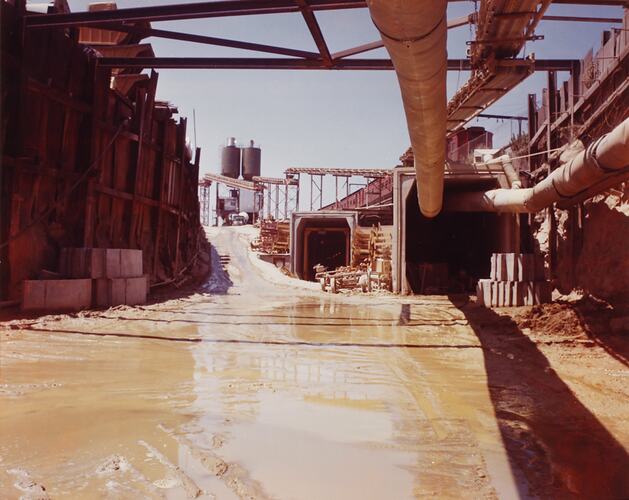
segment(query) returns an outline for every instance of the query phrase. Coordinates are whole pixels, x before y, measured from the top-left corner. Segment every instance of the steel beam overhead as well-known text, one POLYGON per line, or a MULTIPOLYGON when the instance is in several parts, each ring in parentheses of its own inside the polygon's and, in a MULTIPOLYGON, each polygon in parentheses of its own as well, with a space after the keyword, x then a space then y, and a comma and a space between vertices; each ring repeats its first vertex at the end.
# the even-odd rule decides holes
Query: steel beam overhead
POLYGON ((209 45, 220 46, 266 53, 295 57, 315 59, 321 56, 319 53, 295 49, 222 38, 188 33, 143 27, 139 26, 110 23, 103 25, 99 25, 99 28, 135 34, 144 38, 155 37, 209 45))
MULTIPOLYGON (((25 23, 29 27, 63 27, 98 24, 105 22, 136 21, 161 21, 250 15, 293 13, 300 13, 302 8, 293 0, 222 0, 210 2, 191 3, 138 7, 104 11, 78 12, 67 14, 49 14, 28 16, 25 23)), ((312 11, 350 9, 367 7, 363 0, 308 0, 308 6, 312 11)))
MULTIPOLYGON (((234 16, 289 13, 297 13, 301 12, 300 6, 293 0, 220 0, 209 2, 174 4, 88 12, 77 12, 66 14, 52 14, 30 15, 26 17, 25 24, 30 28, 64 27, 94 25, 109 22, 140 21, 160 21, 234 16)), ((311 11, 339 10, 344 9, 366 8, 366 2, 362 0, 308 0, 307 5, 311 11)), ((627 6, 626 0, 604 0, 600 1, 572 0, 554 0, 556 4, 627 6)), ((448 0, 452 2, 470 1, 468 0, 448 0)))
POLYGON ((572 16, 562 16, 546 15, 542 17, 542 20, 547 21, 577 22, 583 22, 614 23, 622 23, 624 19, 620 18, 610 18, 594 17, 572 16))
POLYGON ((384 47, 382 40, 376 40, 376 41, 364 44, 337 52, 332 55, 332 59, 336 60, 359 54, 380 48, 384 47))
POLYGON ((315 16, 310 6, 306 0, 295 0, 295 2, 299 7, 303 17, 316 45, 323 61, 326 66, 332 66, 332 58, 330 52, 315 16))
MULTIPOLYGON (((223 58, 151 57, 126 58, 122 57, 101 57, 98 62, 102 67, 123 68, 192 69, 262 69, 297 70, 392 70, 393 66, 389 59, 336 59, 331 67, 325 65, 321 59, 286 58, 223 58)), ((534 60, 534 67, 536 71, 569 71, 577 61, 569 59, 534 60)), ((448 59, 448 71, 471 71, 471 62, 467 59, 448 59)), ((524 60, 513 60, 514 64, 524 60)))
POLYGON ((307 167, 292 167, 285 170, 286 175, 302 174, 317 175, 329 175, 345 177, 359 176, 373 178, 377 178, 389 176, 393 174, 393 169, 371 169, 349 168, 329 168, 307 167))

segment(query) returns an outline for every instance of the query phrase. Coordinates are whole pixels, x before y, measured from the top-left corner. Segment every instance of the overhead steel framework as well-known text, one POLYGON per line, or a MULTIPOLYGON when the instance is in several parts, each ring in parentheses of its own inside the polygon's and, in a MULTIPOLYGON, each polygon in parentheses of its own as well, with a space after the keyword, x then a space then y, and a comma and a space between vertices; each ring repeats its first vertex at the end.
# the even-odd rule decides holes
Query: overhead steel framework
POLYGON ((236 179, 218 174, 210 173, 206 173, 199 183, 202 186, 210 186, 213 182, 223 184, 226 186, 237 189, 242 189, 252 191, 258 191, 263 189, 262 185, 252 182, 240 179, 236 179))
POLYGON ((393 169, 371 169, 349 168, 324 168, 302 167, 292 167, 285 170, 286 175, 302 174, 319 175, 328 175, 345 177, 360 176, 374 178, 389 176, 393 174, 393 169))
MULTIPOLYGON (((315 24, 308 21, 310 14, 317 11, 366 8, 366 2, 362 0, 223 0, 217 1, 150 6, 88 12, 78 12, 66 14, 53 14, 30 16, 26 21, 27 27, 62 27, 96 25, 109 22, 144 21, 162 21, 252 15, 292 13, 302 13, 311 31, 316 31, 315 24)), ((554 0, 555 4, 592 5, 626 6, 626 0, 603 0, 599 1, 585 0, 554 0)), ((449 0, 449 2, 462 2, 471 0, 449 0)))
MULTIPOLYGON (((274 58, 190 58, 186 57, 168 58, 138 58, 104 57, 99 61, 102 66, 121 68, 188 68, 211 69, 289 69, 388 70, 393 69, 389 59, 345 59, 354 56, 383 47, 381 40, 331 53, 315 16, 313 12, 348 9, 366 8, 365 0, 220 0, 210 2, 188 3, 61 14, 28 15, 24 22, 27 29, 64 28, 86 26, 130 33, 142 38, 155 37, 233 48, 289 57, 292 59, 274 58), (148 22, 255 15, 283 13, 300 13, 305 21, 317 48, 318 52, 297 49, 153 28, 148 22), (145 25, 129 24, 139 22, 144 21, 145 25)), ((536 61, 534 70, 551 71, 570 70, 569 60, 536 61)), ((555 0, 555 3, 573 4, 626 5, 625 0, 584 1, 580 0, 555 0)), ((454 28, 477 22, 477 15, 471 14, 448 21, 448 28, 454 28)), ((563 16, 548 16, 549 20, 621 22, 614 18, 582 18, 563 16)), ((468 59, 450 61, 447 67, 451 70, 468 70, 473 69, 468 59)), ((461 2, 470 0, 448 0, 452 2, 461 2)))
POLYGON ((377 179, 390 178, 393 173, 393 169, 372 169, 350 168, 327 168, 305 167, 292 167, 285 170, 286 177, 291 177, 298 182, 302 174, 308 175, 310 183, 310 196, 309 205, 310 211, 323 209, 323 187, 324 177, 329 175, 334 177, 335 194, 334 203, 338 205, 341 199, 344 199, 350 196, 353 184, 350 182, 353 177, 362 177, 367 180, 367 184, 361 184, 361 186, 369 185, 373 180, 377 179))
MULTIPOLYGON (((114 68, 190 69, 266 69, 289 70, 394 70, 393 65, 389 59, 352 59, 334 60, 333 66, 327 66, 322 59, 289 58, 199 57, 137 57, 133 58, 119 57, 103 57, 99 59, 99 66, 114 68)), ((508 62, 519 63, 528 67, 533 71, 570 71, 578 61, 570 59, 544 59, 540 60, 528 59, 513 59, 508 62)), ((449 59, 447 65, 448 71, 468 71, 472 69, 470 59, 449 59)))
MULTIPOLYGON (((246 50, 275 57, 106 57, 99 58, 98 64, 103 67, 122 69, 267 69, 290 70, 394 70, 389 58, 356 58, 355 56, 383 47, 382 41, 378 40, 332 53, 315 16, 316 12, 366 8, 365 0, 219 0, 207 2, 171 4, 98 11, 50 14, 28 14, 24 24, 26 29, 90 27, 129 33, 140 39, 154 37, 246 50), (312 51, 154 28, 150 22, 288 13, 300 14, 308 28, 317 50, 312 51)), ((490 46, 494 51, 504 45, 517 48, 525 40, 534 35, 530 29, 543 19, 549 0, 541 0, 542 7, 532 12, 519 12, 534 21, 522 20, 521 16, 496 17, 504 8, 495 9, 493 0, 480 0, 480 15, 474 13, 448 21, 448 30, 469 24, 478 24, 478 35, 472 42, 472 59, 453 59, 448 61, 448 71, 474 71, 471 79, 449 104, 449 132, 454 132, 534 71, 574 71, 578 64, 573 60, 539 60, 510 58, 499 60, 496 65, 502 78, 493 78, 495 70, 480 72, 481 78, 475 72, 484 66, 483 56, 490 46), (501 34, 516 32, 523 22, 528 25, 521 39, 510 41, 501 34)), ((627 0, 554 0, 558 4, 624 6, 627 0)), ((603 22, 618 22, 617 18, 606 18, 567 16, 547 16, 548 21, 603 22)), ((448 0, 453 3, 471 0, 448 0)))

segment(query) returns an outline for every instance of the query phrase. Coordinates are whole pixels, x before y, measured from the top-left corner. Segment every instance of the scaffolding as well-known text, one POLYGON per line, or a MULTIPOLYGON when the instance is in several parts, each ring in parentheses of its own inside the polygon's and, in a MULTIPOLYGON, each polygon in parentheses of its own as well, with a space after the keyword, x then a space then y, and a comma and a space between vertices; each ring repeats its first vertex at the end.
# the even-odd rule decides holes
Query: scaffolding
MULTIPOLYGON (((310 184, 310 211, 326 209, 340 209, 344 208, 342 201, 349 199, 351 193, 352 187, 357 185, 350 182, 352 177, 362 177, 366 179, 366 184, 358 184, 362 188, 366 188, 365 201, 368 207, 370 202, 369 195, 373 193, 369 188, 376 180, 390 178, 394 171, 390 169, 337 168, 325 168, 291 167, 284 171, 287 176, 299 176, 302 174, 308 175, 310 184), (323 202, 323 178, 328 175, 334 176, 335 190, 335 194, 333 203, 324 207, 323 202)), ((382 200, 382 190, 378 189, 378 200, 382 200)), ((381 186, 381 182, 377 182, 378 186, 381 186)))
POLYGON ((299 209, 299 175, 294 176, 288 176, 285 178, 279 178, 256 176, 251 179, 258 186, 266 191, 265 195, 266 201, 262 210, 263 218, 278 220, 284 220, 289 219, 291 214, 299 209))

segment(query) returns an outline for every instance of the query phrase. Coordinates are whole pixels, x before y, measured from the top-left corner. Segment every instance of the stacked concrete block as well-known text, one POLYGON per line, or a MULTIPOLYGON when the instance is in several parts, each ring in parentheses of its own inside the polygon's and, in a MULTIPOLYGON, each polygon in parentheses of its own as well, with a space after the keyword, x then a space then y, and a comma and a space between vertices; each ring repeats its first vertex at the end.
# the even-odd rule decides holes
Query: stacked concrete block
POLYGON ((121 305, 136 305, 145 303, 148 291, 148 275, 143 275, 142 256, 142 251, 130 249, 103 249, 104 252, 101 257, 103 265, 101 274, 91 276, 94 280, 94 305, 98 307, 107 307, 121 305))
POLYGON ((148 275, 124 278, 100 278, 94 280, 94 305, 98 307, 109 307, 119 305, 137 305, 146 303, 148 288, 148 275))
POLYGON ((132 249, 78 248, 63 248, 60 255, 59 269, 62 276, 69 278, 60 280, 33 280, 24 282, 22 306, 24 310, 80 310, 91 306, 104 307, 119 305, 138 305, 146 302, 149 282, 148 276, 143 274, 142 250, 132 249))
POLYGON ((32 311, 33 310, 46 311, 74 311, 89 308, 92 302, 92 279, 64 279, 56 280, 25 280, 23 283, 23 292, 22 309, 32 311))
POLYGON ((477 293, 478 303, 487 307, 508 307, 539 304, 551 301, 551 284, 545 280, 543 262, 538 260, 533 254, 494 253, 491 258, 491 264, 490 279, 480 279, 477 286, 477 293))
POLYGON ((133 249, 86 248, 64 248, 61 252, 59 269, 63 275, 73 278, 112 278, 133 277, 142 276, 142 251, 133 249))

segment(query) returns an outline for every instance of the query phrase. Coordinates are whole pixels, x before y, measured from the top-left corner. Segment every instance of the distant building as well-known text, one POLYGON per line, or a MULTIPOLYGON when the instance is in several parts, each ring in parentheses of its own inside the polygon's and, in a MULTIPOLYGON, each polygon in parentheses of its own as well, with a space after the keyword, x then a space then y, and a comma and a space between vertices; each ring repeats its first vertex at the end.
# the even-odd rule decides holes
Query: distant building
MULTIPOLYGON (((474 162, 473 155, 475 149, 493 149, 493 133, 488 131, 483 127, 475 126, 459 130, 447 139, 447 158, 453 161, 465 163, 470 163, 474 162)), ((414 157, 412 148, 409 148, 400 158, 402 166, 411 167, 414 165, 414 157)))
POLYGON ((447 144, 447 156, 449 160, 460 162, 473 162, 472 158, 474 150, 479 149, 493 149, 493 133, 488 131, 483 127, 474 126, 459 130, 448 139, 447 144))

